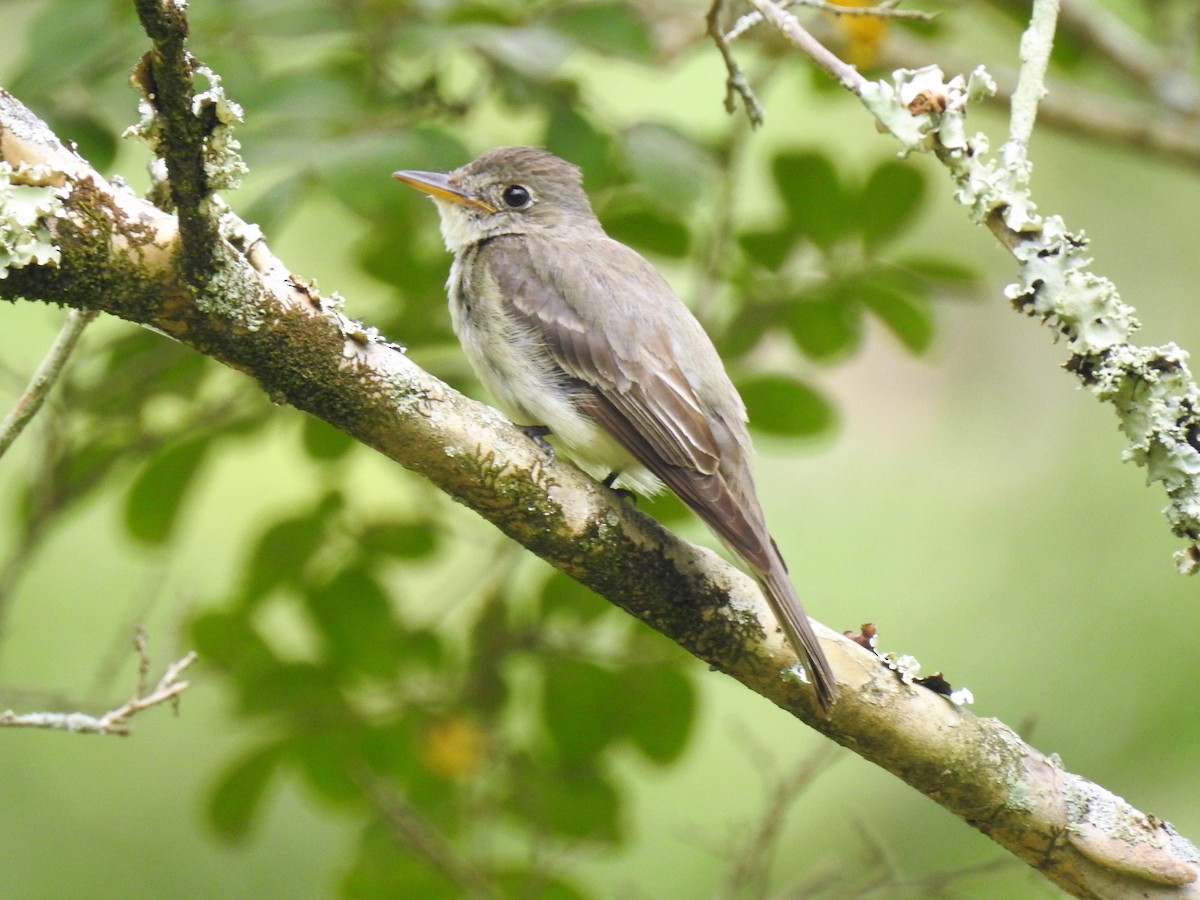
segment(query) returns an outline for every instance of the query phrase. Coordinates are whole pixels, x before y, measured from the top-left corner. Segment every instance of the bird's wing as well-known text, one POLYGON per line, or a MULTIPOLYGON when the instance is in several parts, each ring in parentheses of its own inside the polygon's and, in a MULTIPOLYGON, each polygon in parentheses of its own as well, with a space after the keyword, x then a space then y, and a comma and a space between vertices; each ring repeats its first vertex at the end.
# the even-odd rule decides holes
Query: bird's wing
MULTIPOLYGON (((510 314, 528 329, 542 337, 548 353, 578 387, 577 404, 643 465, 660 478, 726 542, 752 565, 766 571, 774 558, 737 432, 743 423, 726 421, 720 410, 707 409, 676 357, 667 319, 656 314, 655 304, 681 303, 645 261, 620 244, 608 243, 619 254, 629 254, 601 272, 578 256, 554 262, 539 257, 538 248, 515 236, 494 239, 479 256, 504 299, 510 314), (563 295, 566 290, 590 293, 569 304, 563 295), (637 307, 628 300, 631 291, 656 292, 640 298, 637 307)), ((689 317, 685 327, 699 327, 689 317)))
MULTIPOLYGON (((707 338, 674 340, 670 329, 700 329, 690 315, 663 315, 660 310, 681 302, 645 261, 630 249, 609 241, 604 245, 616 255, 611 266, 600 267, 586 251, 571 254, 568 242, 543 250, 516 236, 494 238, 477 257, 504 299, 508 312, 524 331, 540 336, 548 354, 575 386, 577 407, 596 421, 638 461, 657 476, 700 516, 719 538, 754 569, 768 601, 795 652, 806 662, 822 706, 828 709, 836 694, 836 681, 787 575, 786 566, 767 530, 746 457, 749 449, 744 433, 744 413, 732 385, 699 390, 686 375, 680 353, 716 354, 707 338), (550 249, 567 256, 550 258, 550 249), (569 289, 572 293, 573 304, 563 297, 569 289)), ((692 365, 692 369, 723 371, 717 358, 692 365)))

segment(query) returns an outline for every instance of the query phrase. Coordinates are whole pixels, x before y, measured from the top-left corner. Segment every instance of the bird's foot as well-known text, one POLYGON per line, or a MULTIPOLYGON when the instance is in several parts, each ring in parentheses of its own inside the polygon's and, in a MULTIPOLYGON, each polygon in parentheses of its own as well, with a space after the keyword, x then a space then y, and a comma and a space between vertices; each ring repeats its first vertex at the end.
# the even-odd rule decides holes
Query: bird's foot
POLYGON ((517 425, 516 427, 520 430, 544 452, 548 460, 553 460, 555 457, 555 452, 553 446, 545 438, 553 432, 548 426, 540 425, 517 425))
POLYGON ((615 493, 623 500, 637 506, 637 497, 635 493, 629 490, 622 488, 618 488, 614 486, 616 481, 621 473, 615 471, 610 473, 602 482, 603 485, 611 490, 615 493))

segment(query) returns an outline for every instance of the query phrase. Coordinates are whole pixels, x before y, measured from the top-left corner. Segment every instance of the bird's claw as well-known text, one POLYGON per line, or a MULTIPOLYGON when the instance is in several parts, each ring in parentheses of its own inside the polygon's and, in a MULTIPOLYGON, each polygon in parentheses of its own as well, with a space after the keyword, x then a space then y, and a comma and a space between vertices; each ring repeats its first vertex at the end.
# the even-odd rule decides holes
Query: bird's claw
POLYGON ((549 427, 542 425, 517 425, 516 427, 520 430, 543 451, 549 461, 555 459, 555 452, 553 447, 546 438, 553 432, 549 427))
POLYGON ((610 473, 602 482, 603 485, 611 490, 615 493, 623 500, 637 506, 637 495, 632 491, 622 488, 618 488, 614 486, 616 481, 620 475, 620 472, 615 471, 610 473))

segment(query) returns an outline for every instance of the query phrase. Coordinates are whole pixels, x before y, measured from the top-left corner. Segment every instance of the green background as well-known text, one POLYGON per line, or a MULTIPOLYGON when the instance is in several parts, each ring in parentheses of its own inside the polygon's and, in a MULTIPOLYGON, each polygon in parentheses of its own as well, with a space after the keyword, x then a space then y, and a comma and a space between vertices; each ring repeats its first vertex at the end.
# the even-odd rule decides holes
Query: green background
MULTIPOLYGON (((950 184, 928 159, 910 160, 928 179, 922 212, 894 242, 900 251, 957 261, 979 273, 974 291, 933 303, 935 330, 928 352, 915 357, 874 317, 853 353, 803 365, 803 377, 836 407, 836 427, 803 441, 758 434, 758 474, 767 515, 811 614, 839 630, 875 622, 881 648, 911 654, 975 694, 974 712, 1018 727, 1041 750, 1196 839, 1200 832, 1195 776, 1200 730, 1195 701, 1197 584, 1174 572, 1161 491, 1122 461, 1115 418, 1058 367, 1066 356, 1047 330, 1013 312, 1001 293, 1015 272, 1007 255, 952 202, 950 184)), ((9 731, 0 734, 0 893, 13 897, 303 897, 335 894, 355 852, 360 820, 295 777, 275 779, 245 840, 222 841, 206 818, 206 798, 231 759, 270 731, 261 721, 236 716, 229 683, 201 661, 177 716, 163 708, 136 718, 130 739, 9 731)), ((21 710, 113 706, 127 696, 136 676, 126 638, 135 622, 146 625, 157 668, 191 647, 185 624, 231 591, 260 531, 324 493, 322 469, 301 452, 302 415, 259 401, 263 428, 210 454, 169 545, 149 549, 126 536, 123 509, 136 469, 121 469, 56 527, 29 563, 8 608, 0 648, 0 706, 21 710)), ((666 768, 627 748, 610 756, 623 787, 623 844, 569 849, 565 868, 598 897, 717 896, 783 774, 821 751, 823 740, 729 679, 694 667, 698 714, 680 759, 666 768)), ((1091 238, 1096 271, 1113 279, 1143 321, 1142 342, 1200 344, 1200 255, 1194 251, 1200 184, 1184 167, 1041 129, 1032 146, 1036 202, 1091 238)), ((873 896, 905 896, 910 881, 978 866, 989 868, 952 888, 967 897, 1052 897, 1055 891, 967 826, 881 771, 841 749, 788 812, 775 860, 777 884, 837 882, 847 870, 880 869, 891 879, 873 896)), ((806 63, 795 56, 762 91, 769 119, 752 140, 737 199, 742 216, 769 224, 780 212, 767 173, 779 148, 826 153, 847 183, 860 182, 895 150, 850 97, 815 87, 806 63)), ((696 136, 743 126, 721 110, 722 68, 715 52, 701 42, 663 70, 577 52, 563 66, 613 122, 654 119, 696 136)), ((389 289, 350 261, 370 224, 328 199, 300 204, 270 243, 293 270, 346 297, 348 313, 370 324, 385 315, 389 289)), ((53 338, 63 313, 29 302, 0 309, 0 402, 9 405, 53 338)), ((359 450, 345 482, 366 509, 413 509, 415 477, 359 450)), ((942 40, 965 60, 1013 66, 1016 42, 977 10, 960 9, 942 40)), ((469 628, 470 612, 438 597, 442 569, 425 563, 399 575, 417 622, 469 628)), ((506 116, 493 108, 462 122, 456 136, 469 151, 538 139, 535 114, 506 116)), ((469 512, 445 502, 440 563, 473 560, 502 540, 469 512)), ((28 32, 45 3, 8 1, 0 44, 0 84, 27 61, 28 32)), ((0 509, 13 508, 40 446, 31 433, 0 464, 0 509)), ((268 196, 287 159, 265 162, 228 201, 239 210, 268 196)), ((323 52, 315 31, 279 39, 279 57, 302 72, 305 53, 323 52)), ((144 150, 123 145, 112 169, 142 182, 144 150)), ((87 348, 134 326, 103 320, 88 334, 78 365, 87 367, 87 348)), ((688 266, 656 258, 689 301, 697 286, 688 266)), ((193 50, 221 72, 220 53, 196 25, 193 50)), ((1005 120, 994 108, 973 121, 1000 143, 1005 120)), ((412 355, 423 365, 458 366, 443 346, 412 355)), ((444 299, 434 287, 420 315, 445 323, 444 299)), ((423 241, 436 243, 434 211, 415 206, 423 241)), ((386 170, 357 173, 381 192, 395 190, 386 170)), ((713 544, 700 525, 687 518, 674 525, 693 540, 713 544)), ((219 384, 253 395, 256 386, 220 371, 219 384)), ((134 31, 124 53, 129 66, 146 47, 134 31)), ((0 515, 0 546, 12 546, 11 517, 0 515)), ((539 562, 526 561, 515 577, 543 578, 539 562)), ((226 86, 235 99, 249 91, 225 70, 226 86)), ((127 121, 134 122, 136 94, 126 90, 127 121)), ((250 106, 248 119, 273 113, 250 106)), ((926 881, 912 895, 933 895, 926 881)))

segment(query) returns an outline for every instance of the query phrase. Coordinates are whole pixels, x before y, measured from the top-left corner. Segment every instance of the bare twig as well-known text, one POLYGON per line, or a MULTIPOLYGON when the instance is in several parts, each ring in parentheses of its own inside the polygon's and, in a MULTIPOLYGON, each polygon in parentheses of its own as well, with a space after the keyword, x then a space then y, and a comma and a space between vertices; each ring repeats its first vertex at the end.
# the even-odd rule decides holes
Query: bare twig
POLYGON ((484 874, 472 865, 444 834, 401 794, 395 786, 364 769, 358 773, 358 780, 397 845, 417 855, 456 885, 466 897, 489 900, 500 895, 484 874))
POLYGON ((0 457, 4 454, 41 408, 47 396, 63 371, 84 330, 98 316, 96 311, 71 309, 53 344, 14 407, 0 424, 0 457))
POLYGON ((724 887, 719 896, 730 898, 741 896, 766 896, 765 888, 773 859, 781 839, 789 810, 804 791, 815 782, 820 775, 842 756, 834 745, 827 743, 810 754, 788 773, 769 773, 762 759, 753 768, 763 774, 768 798, 766 806, 755 825, 740 843, 732 866, 726 878, 724 887))
POLYGON ((1038 105, 1046 93, 1045 76, 1053 43, 1059 9, 1059 0, 1034 0, 1029 29, 1023 34, 1020 45, 1021 66, 1016 89, 1011 99, 1010 120, 1010 141, 1019 146, 1022 153, 1028 144, 1037 115, 1038 105))
MULTIPOLYGON (((1200 108, 1200 91, 1178 54, 1174 54, 1148 40, 1104 5, 1093 0, 1062 0, 1060 20, 1061 30, 1094 52, 1097 57, 1106 61, 1111 69, 1130 83, 1148 93, 1156 102, 1176 113, 1193 114, 1200 108)), ((994 5, 1023 13, 1029 8, 1028 0, 989 0, 994 5)))
POLYGON ((79 733, 128 735, 131 731, 128 722, 135 715, 144 710, 167 703, 174 703, 189 686, 189 682, 179 679, 183 672, 197 660, 197 654, 193 651, 168 666, 152 691, 146 692, 144 679, 148 663, 145 653, 145 635, 138 629, 135 644, 139 657, 139 673, 138 686, 133 697, 122 705, 98 717, 78 712, 67 713, 41 712, 18 714, 10 710, 0 712, 0 727, 52 729, 79 733))
POLYGON ((715 44, 724 62, 727 72, 724 103, 726 111, 731 114, 736 111, 736 97, 740 96, 752 127, 758 127, 764 123, 764 110, 734 55, 720 21, 724 6, 724 0, 713 0, 706 17, 707 32, 715 44))
POLYGON ((813 37, 792 14, 770 0, 750 0, 750 3, 761 16, 778 30, 815 63, 846 88, 862 98, 868 82, 853 66, 843 61, 813 37))
POLYGON ((898 9, 901 0, 886 0, 874 6, 849 6, 833 3, 826 0, 789 0, 789 2, 779 3, 780 7, 785 9, 795 6, 802 6, 840 16, 903 19, 922 21, 933 21, 938 14, 917 10, 898 9))
MULTIPOLYGON (((919 21, 931 21, 937 18, 937 14, 916 10, 898 9, 899 0, 887 0, 875 6, 846 6, 821 0, 788 0, 774 5, 785 10, 798 5, 840 16, 903 19, 919 21)), ((733 26, 724 36, 726 41, 732 42, 750 29, 764 21, 764 15, 756 10, 745 14, 737 19, 733 26)))

